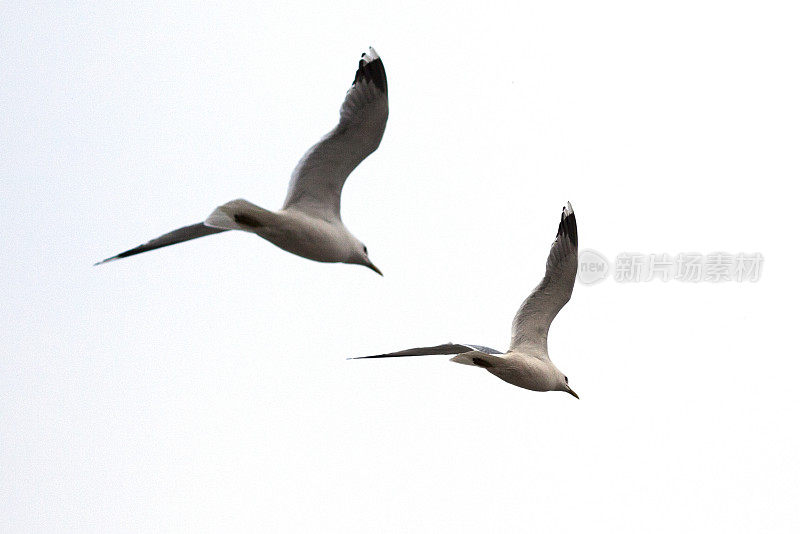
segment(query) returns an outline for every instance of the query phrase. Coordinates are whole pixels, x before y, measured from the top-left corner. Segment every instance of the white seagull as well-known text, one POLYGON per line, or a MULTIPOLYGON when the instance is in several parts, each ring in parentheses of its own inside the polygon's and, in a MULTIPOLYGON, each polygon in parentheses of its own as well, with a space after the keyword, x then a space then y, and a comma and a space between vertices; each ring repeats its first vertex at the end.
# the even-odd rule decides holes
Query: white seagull
POLYGON ((556 238, 551 247, 544 278, 520 307, 513 321, 511 346, 505 354, 485 346, 450 343, 437 346, 415 348, 392 353, 362 357, 354 359, 451 354, 457 354, 450 360, 458 363, 481 367, 503 380, 519 387, 535 391, 564 391, 579 399, 577 394, 570 388, 567 377, 550 361, 547 346, 547 338, 550 325, 557 314, 570 299, 576 278, 578 241, 576 219, 570 203, 563 209, 556 238))
POLYGON ((366 246, 352 235, 342 222, 340 214, 340 203, 342 188, 349 174, 367 157, 378 148, 384 133, 388 115, 388 94, 386 74, 381 58, 371 46, 368 53, 362 54, 353 84, 348 91, 341 107, 338 125, 307 151, 292 173, 284 206, 278 211, 269 211, 242 199, 233 200, 219 207, 203 222, 177 229, 137 247, 101 261, 96 265, 197 238, 230 230, 240 230, 253 233, 289 252, 318 262, 339 262, 363 265, 382 275, 381 271, 370 261, 366 246))

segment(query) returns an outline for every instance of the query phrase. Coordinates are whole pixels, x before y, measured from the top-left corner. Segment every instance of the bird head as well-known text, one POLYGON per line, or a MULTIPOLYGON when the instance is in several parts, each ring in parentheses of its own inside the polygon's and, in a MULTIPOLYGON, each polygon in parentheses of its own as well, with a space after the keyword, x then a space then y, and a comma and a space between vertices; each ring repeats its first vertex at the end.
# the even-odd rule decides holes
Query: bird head
POLYGON ((357 242, 355 251, 351 256, 348 263, 363 265, 374 271, 379 275, 383 276, 382 272, 370 261, 368 254, 368 249, 363 243, 357 242))
POLYGON ((571 389, 568 382, 568 378, 562 373, 560 373, 561 378, 558 390, 564 391, 574 396, 577 400, 579 397, 577 393, 571 389))

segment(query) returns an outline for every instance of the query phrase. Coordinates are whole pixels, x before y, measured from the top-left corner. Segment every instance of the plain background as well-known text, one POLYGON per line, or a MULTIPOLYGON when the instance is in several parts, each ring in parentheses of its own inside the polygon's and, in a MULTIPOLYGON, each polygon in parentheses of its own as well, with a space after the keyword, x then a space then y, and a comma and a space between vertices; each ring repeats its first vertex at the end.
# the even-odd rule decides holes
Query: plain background
POLYGON ((46 531, 499 532, 788 532, 800 529, 796 317, 798 255, 794 212, 800 136, 799 11, 792 2, 458 2, 262 3, 209 6, 189 3, 10 2, 0 6, 0 226, 2 230, 0 282, 0 531, 46 531), (249 234, 222 234, 94 268, 92 263, 185 224, 203 220, 217 205, 240 196, 270 209, 281 206, 290 172, 303 152, 334 125, 361 52, 372 44, 381 54, 388 74, 391 117, 381 147, 353 173, 343 192, 343 218, 386 277, 357 266, 318 264, 291 255, 249 234), (760 252, 766 260, 758 283, 649 283, 580 285, 550 331, 550 354, 582 398, 517 389, 476 368, 453 365, 444 357, 349 362, 345 358, 450 341, 507 347, 513 313, 540 278, 564 202, 575 206, 581 246, 605 253, 760 252))

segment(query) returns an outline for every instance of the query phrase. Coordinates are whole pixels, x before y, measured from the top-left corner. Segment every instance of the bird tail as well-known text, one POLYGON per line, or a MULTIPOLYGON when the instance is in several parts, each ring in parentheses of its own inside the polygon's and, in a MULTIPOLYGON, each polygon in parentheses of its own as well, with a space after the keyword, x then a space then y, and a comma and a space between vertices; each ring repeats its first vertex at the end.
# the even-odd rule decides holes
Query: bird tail
POLYGON ((274 217, 273 213, 254 204, 244 199, 236 199, 216 208, 209 217, 205 220, 204 224, 211 227, 232 230, 238 230, 254 232, 261 228, 269 226, 274 217))
POLYGON ((503 358, 497 355, 489 354, 479 351, 472 351, 459 354, 449 360, 457 363, 485 368, 495 367, 503 362, 503 358))

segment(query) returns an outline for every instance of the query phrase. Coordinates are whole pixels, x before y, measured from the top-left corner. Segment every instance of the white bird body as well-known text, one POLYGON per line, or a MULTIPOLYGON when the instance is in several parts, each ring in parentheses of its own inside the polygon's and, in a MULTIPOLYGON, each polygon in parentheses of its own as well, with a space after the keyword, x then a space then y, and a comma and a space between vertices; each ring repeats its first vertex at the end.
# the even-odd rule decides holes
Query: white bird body
POLYGON ((218 207, 204 222, 177 229, 137 247, 101 261, 99 264, 201 237, 230 230, 240 230, 256 234, 288 252, 319 262, 338 262, 364 265, 381 275, 380 270, 370 261, 366 247, 347 230, 340 217, 341 191, 348 176, 364 159, 377 149, 382 139, 388 117, 388 86, 382 61, 374 49, 370 48, 368 53, 363 54, 354 80, 340 109, 340 118, 337 126, 304 154, 292 174, 284 204, 280 210, 270 211, 242 199, 235 200, 218 207))
POLYGON ((359 241, 351 234, 340 220, 330 222, 325 220, 311 217, 304 213, 293 210, 280 210, 275 214, 283 220, 280 231, 274 232, 257 233, 277 246, 294 254, 319 262, 337 262, 346 263, 350 261, 355 253, 361 250, 359 241), (324 248, 318 246, 319 243, 327 243, 324 248))
POLYGON ((487 368, 490 373, 507 382, 522 388, 543 392, 548 391, 558 390, 563 374, 548 360, 543 360, 533 355, 511 350, 502 357, 503 364, 487 368))
POLYGON ((450 361, 483 368, 504 381, 519 387, 535 391, 564 391, 578 397, 568 384, 568 379, 550 360, 547 347, 547 337, 550 325, 557 314, 570 299, 577 272, 577 223, 570 203, 562 211, 558 232, 548 257, 545 275, 540 283, 522 304, 513 321, 511 346, 505 354, 490 348, 476 345, 450 343, 438 346, 414 348, 392 353, 362 357, 353 359, 433 355, 440 354, 456 354, 450 361))
POLYGON ((296 209, 282 209, 273 212, 259 207, 239 198, 218 208, 203 222, 206 226, 230 230, 234 229, 253 233, 289 252, 314 261, 330 263, 335 262, 347 262, 353 254, 354 250, 360 250, 361 243, 349 232, 340 219, 329 221, 315 217, 296 209))

